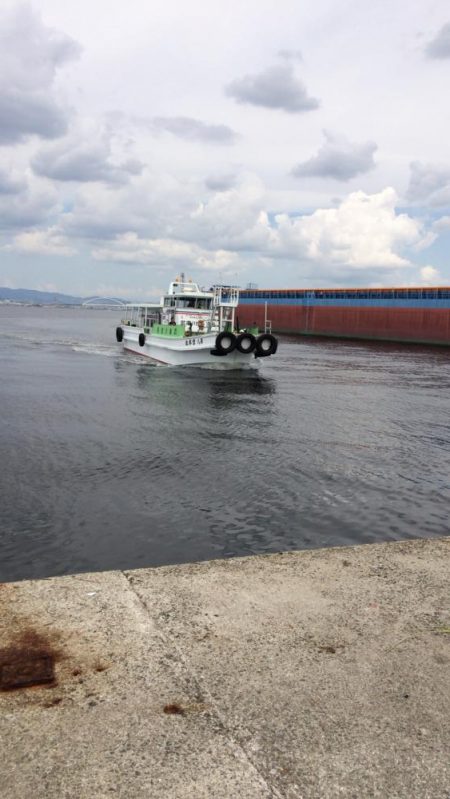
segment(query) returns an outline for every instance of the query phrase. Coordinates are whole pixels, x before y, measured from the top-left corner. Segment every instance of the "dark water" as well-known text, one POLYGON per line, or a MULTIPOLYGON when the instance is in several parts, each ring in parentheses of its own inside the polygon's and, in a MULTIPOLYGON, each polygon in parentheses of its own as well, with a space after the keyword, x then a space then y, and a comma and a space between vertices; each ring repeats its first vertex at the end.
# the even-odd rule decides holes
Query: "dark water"
POLYGON ((137 567, 284 550, 449 534, 450 464, 450 351, 441 349, 284 338, 276 357, 264 360, 258 373, 157 367, 122 353, 114 338, 118 312, 71 309, 0 307, 0 460, 0 581, 92 570, 137 567))

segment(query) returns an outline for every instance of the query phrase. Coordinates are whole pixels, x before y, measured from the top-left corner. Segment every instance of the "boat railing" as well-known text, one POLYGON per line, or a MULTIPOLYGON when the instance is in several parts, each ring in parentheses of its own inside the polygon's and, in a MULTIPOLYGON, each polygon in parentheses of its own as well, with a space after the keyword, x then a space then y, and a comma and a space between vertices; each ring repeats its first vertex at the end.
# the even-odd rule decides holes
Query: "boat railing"
POLYGON ((264 332, 267 333, 271 334, 272 332, 272 322, 267 317, 267 302, 265 302, 264 319, 264 332))
POLYGON ((213 306, 216 306, 236 308, 239 301, 239 288, 235 286, 229 286, 215 285, 213 288, 213 306))
POLYGON ((198 284, 191 281, 192 280, 186 281, 179 280, 171 282, 168 293, 171 295, 179 293, 186 294, 198 294, 203 293, 198 284))

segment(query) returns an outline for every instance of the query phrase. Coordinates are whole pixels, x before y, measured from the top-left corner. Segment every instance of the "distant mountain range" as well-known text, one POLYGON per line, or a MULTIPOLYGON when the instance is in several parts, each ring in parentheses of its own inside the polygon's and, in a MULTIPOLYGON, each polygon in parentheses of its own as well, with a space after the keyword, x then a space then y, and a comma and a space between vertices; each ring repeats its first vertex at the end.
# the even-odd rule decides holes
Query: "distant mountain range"
POLYGON ((12 289, 4 287, 0 287, 0 302, 6 300, 13 302, 27 303, 47 305, 51 304, 74 305, 79 305, 90 298, 73 296, 55 292, 46 292, 28 289, 12 289))

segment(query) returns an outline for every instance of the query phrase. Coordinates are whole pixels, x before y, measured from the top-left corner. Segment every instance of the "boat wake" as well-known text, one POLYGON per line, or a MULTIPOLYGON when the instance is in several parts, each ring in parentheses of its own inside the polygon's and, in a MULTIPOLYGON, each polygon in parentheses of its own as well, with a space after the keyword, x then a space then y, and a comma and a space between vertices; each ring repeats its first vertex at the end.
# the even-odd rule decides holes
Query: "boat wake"
POLYGON ((122 352, 118 351, 116 347, 112 347, 107 345, 95 344, 86 344, 79 343, 75 344, 71 344, 70 346, 73 351, 90 355, 99 355, 107 357, 115 357, 122 356, 122 352))
POLYGON ((93 355, 100 355, 106 357, 123 357, 121 350, 115 344, 103 344, 99 342, 89 342, 78 339, 70 338, 50 338, 44 335, 40 336, 32 333, 13 332, 15 333, 2 333, 2 338, 21 345, 25 344, 29 347, 47 347, 68 348, 75 352, 93 355))
POLYGON ((260 364, 257 358, 247 363, 235 364, 232 366, 226 364, 222 362, 217 362, 201 364, 195 364, 195 368, 204 370, 221 371, 250 371, 259 368, 260 364))

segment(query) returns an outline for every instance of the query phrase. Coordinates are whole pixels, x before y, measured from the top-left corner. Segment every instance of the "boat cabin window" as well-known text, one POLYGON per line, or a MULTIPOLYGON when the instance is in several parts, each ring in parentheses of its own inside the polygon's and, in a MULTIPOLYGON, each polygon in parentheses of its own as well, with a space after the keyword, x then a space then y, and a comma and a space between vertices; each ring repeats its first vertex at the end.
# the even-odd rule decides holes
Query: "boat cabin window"
POLYGON ((195 298, 187 298, 183 297, 182 299, 181 297, 177 299, 177 303, 178 307, 191 308, 195 308, 195 298))
POLYGON ((165 297, 164 300, 164 306, 167 307, 188 308, 193 308, 205 310, 211 308, 212 298, 200 298, 183 296, 165 297))

